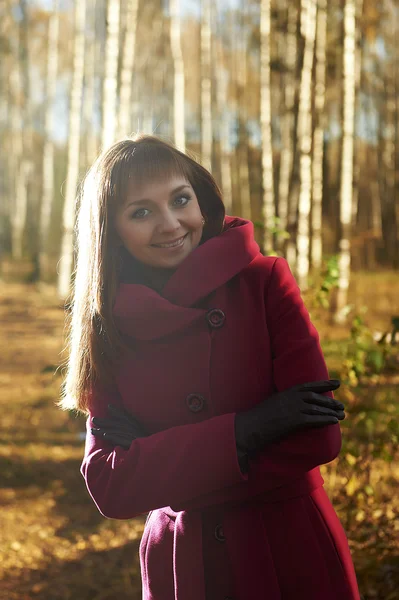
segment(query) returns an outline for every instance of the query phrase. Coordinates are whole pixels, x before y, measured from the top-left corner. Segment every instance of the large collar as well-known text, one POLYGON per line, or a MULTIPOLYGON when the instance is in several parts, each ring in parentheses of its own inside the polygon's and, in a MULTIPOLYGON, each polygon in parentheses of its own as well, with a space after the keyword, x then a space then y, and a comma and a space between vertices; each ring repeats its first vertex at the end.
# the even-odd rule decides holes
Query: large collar
POLYGON ((231 279, 249 264, 259 253, 259 247, 254 238, 252 222, 238 218, 226 216, 224 229, 222 233, 199 246, 188 256, 173 274, 164 287, 161 294, 144 285, 135 283, 120 283, 114 307, 115 321, 122 332, 140 339, 154 339, 181 329, 204 314, 204 310, 194 307, 198 302, 231 279))

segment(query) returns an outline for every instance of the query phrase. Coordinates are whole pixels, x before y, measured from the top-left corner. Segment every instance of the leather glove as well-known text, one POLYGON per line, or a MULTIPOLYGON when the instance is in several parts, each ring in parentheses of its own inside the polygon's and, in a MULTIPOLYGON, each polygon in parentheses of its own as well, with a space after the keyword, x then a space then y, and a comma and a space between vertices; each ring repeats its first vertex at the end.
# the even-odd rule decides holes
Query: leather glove
POLYGON ((235 417, 235 436, 240 465, 245 469, 247 457, 262 449, 265 445, 280 439, 288 434, 304 428, 320 427, 337 423, 345 418, 344 405, 336 400, 321 394, 338 389, 340 385, 340 380, 328 380, 301 384, 271 396, 249 410, 237 413, 235 417))
POLYGON ((108 404, 108 411, 111 417, 103 418, 93 417, 92 422, 96 427, 91 429, 92 435, 101 437, 110 443, 128 450, 133 440, 142 437, 146 437, 148 434, 139 422, 125 409, 116 407, 112 404, 108 404))

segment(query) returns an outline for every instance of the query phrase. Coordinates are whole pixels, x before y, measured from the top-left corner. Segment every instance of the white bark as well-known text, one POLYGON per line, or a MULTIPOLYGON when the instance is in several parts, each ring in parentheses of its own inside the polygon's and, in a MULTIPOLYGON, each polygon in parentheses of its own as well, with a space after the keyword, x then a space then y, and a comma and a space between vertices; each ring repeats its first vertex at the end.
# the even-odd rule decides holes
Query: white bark
POLYGON ((312 74, 316 28, 316 13, 317 9, 316 0, 302 0, 302 17, 301 28, 305 41, 303 66, 301 76, 299 104, 298 127, 299 160, 300 170, 300 187, 298 211, 297 256, 297 275, 298 285, 302 290, 306 289, 309 270, 309 232, 311 201, 312 177, 312 162, 311 158, 312 140, 312 112, 311 108, 312 92, 312 74))
POLYGON ((212 124, 212 99, 211 76, 211 0, 202 0, 201 31, 201 147, 202 165, 210 171, 212 162, 212 143, 213 139, 212 124))
POLYGON ((228 106, 228 92, 229 75, 224 63, 222 42, 218 42, 218 60, 217 69, 218 73, 217 86, 217 101, 218 111, 221 163, 221 185, 223 193, 223 198, 227 214, 231 214, 232 208, 232 187, 231 164, 230 120, 228 106))
POLYGON ((94 117, 97 105, 95 97, 96 65, 96 59, 98 60, 97 44, 95 26, 95 14, 97 5, 96 0, 93 1, 93 16, 89 10, 92 22, 92 34, 89 39, 86 38, 84 83, 85 87, 84 92, 83 117, 84 121, 84 134, 83 145, 84 159, 84 169, 93 164, 98 152, 98 142, 94 120, 94 117))
MULTIPOLYGON (((297 59, 297 29, 298 11, 295 3, 289 2, 288 9, 288 19, 286 39, 286 51, 285 55, 287 74, 284 83, 284 113, 282 119, 282 146, 280 162, 279 187, 278 194, 278 203, 279 225, 281 229, 286 230, 288 221, 288 203, 291 173, 293 167, 295 126, 295 116, 294 112, 295 104, 295 89, 296 75, 295 71, 297 59)), ((280 250, 283 245, 283 241, 280 237, 279 244, 280 250)))
POLYGON ((101 145, 103 150, 111 145, 116 139, 116 133, 117 117, 116 113, 117 107, 117 87, 118 65, 120 17, 120 0, 108 0, 107 7, 107 25, 106 38, 105 61, 105 71, 103 85, 103 107, 102 116, 103 116, 101 145))
POLYGON ((137 27, 138 5, 138 0, 127 0, 126 13, 126 26, 123 50, 121 74, 120 93, 119 120, 118 125, 118 137, 124 137, 130 135, 132 126, 131 119, 132 89, 132 78, 134 69, 137 27))
POLYGON ((326 52, 327 30, 327 0, 318 0, 317 28, 316 43, 316 70, 315 101, 316 123, 313 136, 313 167, 312 172, 313 176, 312 199, 312 236, 311 245, 312 267, 319 269, 322 263, 322 211, 323 189, 323 167, 324 135, 324 116, 326 81, 326 52))
POLYGON ((10 72, 10 88, 12 92, 12 98, 10 114, 12 135, 11 138, 11 146, 12 150, 10 159, 13 203, 11 201, 11 231, 12 255, 13 259, 18 259, 22 257, 23 249, 23 235, 25 226, 27 207, 27 195, 25 187, 25 174, 23 164, 23 127, 22 110, 21 101, 17 99, 22 97, 22 82, 21 65, 19 59, 20 50, 19 52, 20 37, 18 34, 17 41, 17 60, 12 66, 10 72))
POLYGON ((275 216, 273 172, 272 136, 271 123, 271 87, 270 54, 271 10, 271 0, 261 0, 260 33, 260 85, 261 89, 260 116, 262 143, 262 185, 263 189, 262 208, 262 214, 264 229, 264 250, 267 254, 273 250, 273 236, 269 229, 274 226, 275 216))
POLYGON ((58 59, 58 43, 59 23, 58 0, 55 0, 52 14, 49 19, 48 30, 47 64, 46 83, 45 118, 45 137, 42 167, 43 189, 40 216, 39 235, 39 266, 41 277, 48 275, 48 254, 46 249, 46 245, 50 223, 51 211, 54 195, 54 144, 53 139, 54 109, 57 79, 58 59))
POLYGON ((343 133, 341 167, 340 206, 341 237, 339 243, 339 259, 338 263, 339 273, 337 296, 334 318, 335 322, 343 322, 345 318, 345 307, 347 303, 347 298, 350 279, 351 249, 351 226, 352 210, 354 127, 355 99, 355 55, 356 11, 355 0, 346 0, 344 14, 344 91, 343 114, 343 133))
POLYGON ((75 219, 75 200, 79 174, 79 155, 81 120, 81 108, 83 87, 84 67, 85 35, 85 24, 86 4, 85 0, 81 0, 75 3, 75 21, 74 54, 73 75, 71 87, 69 131, 68 142, 68 161, 65 196, 63 211, 63 232, 61 246, 61 255, 59 265, 58 292, 60 299, 64 299, 69 295, 73 260, 73 234, 75 219))
POLYGON ((247 50, 245 45, 241 43, 236 49, 237 63, 236 75, 238 99, 237 107, 238 109, 238 134, 239 138, 238 143, 238 172, 240 205, 240 216, 245 219, 251 220, 252 216, 250 187, 249 174, 248 149, 247 117, 247 89, 248 85, 247 68, 247 50))
POLYGON ((176 145, 181 151, 185 152, 185 84, 184 65, 181 44, 181 25, 180 4, 179 0, 170 0, 170 39, 174 68, 174 84, 173 115, 174 139, 176 145))

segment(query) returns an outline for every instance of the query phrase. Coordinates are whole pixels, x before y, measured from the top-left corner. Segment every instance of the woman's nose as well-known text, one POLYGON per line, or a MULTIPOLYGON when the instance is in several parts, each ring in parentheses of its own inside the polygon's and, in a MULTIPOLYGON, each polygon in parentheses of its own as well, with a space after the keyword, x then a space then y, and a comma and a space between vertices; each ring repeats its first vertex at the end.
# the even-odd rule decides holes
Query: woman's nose
POLYGON ((159 219, 158 228, 161 231, 174 231, 176 230, 181 226, 177 217, 172 211, 169 211, 161 214, 159 219))

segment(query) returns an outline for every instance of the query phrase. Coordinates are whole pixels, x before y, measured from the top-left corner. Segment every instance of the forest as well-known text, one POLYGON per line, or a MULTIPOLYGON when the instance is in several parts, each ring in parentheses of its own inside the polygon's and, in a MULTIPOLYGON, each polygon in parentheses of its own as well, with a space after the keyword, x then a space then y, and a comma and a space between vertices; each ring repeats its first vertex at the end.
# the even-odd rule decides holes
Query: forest
POLYGON ((137 550, 145 518, 121 522, 102 519, 88 495, 79 471, 84 445, 84 418, 57 409, 65 357, 65 310, 73 280, 75 253, 75 223, 82 180, 99 153, 117 140, 139 133, 154 134, 173 143, 211 171, 222 190, 227 213, 254 221, 257 240, 263 253, 287 258, 318 331, 331 376, 342 379, 337 397, 345 403, 348 418, 342 423, 343 446, 339 459, 322 468, 325 486, 348 535, 363 600, 399 600, 399 343, 399 0, 93 0, 0 0, 0 320, 2 329, 0 375, 0 502, 4 510, 0 527, 0 599, 83 600, 139 599, 141 592, 137 550))

